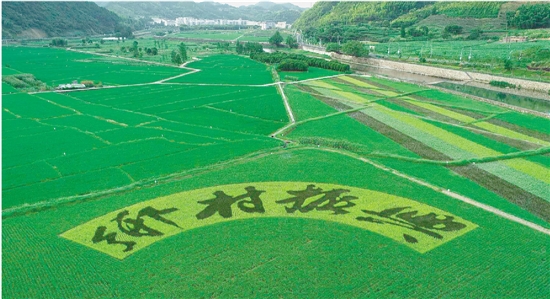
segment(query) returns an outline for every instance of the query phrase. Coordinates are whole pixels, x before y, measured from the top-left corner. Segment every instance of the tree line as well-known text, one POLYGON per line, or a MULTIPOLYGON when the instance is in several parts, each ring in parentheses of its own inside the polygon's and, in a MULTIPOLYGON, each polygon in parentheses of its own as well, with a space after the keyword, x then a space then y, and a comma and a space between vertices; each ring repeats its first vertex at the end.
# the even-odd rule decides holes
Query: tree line
POLYGON ((284 60, 289 60, 298 61, 304 62, 308 66, 315 67, 343 72, 347 72, 350 71, 350 66, 346 64, 343 64, 337 61, 328 61, 323 59, 311 57, 299 54, 291 54, 280 52, 273 53, 251 53, 250 58, 264 63, 275 64, 280 63, 284 60))

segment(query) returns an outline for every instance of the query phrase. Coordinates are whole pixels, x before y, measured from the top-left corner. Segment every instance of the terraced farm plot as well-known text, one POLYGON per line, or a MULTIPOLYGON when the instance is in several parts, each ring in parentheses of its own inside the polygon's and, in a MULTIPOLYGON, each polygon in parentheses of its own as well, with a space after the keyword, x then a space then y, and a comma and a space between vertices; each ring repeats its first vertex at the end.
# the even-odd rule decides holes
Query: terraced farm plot
POLYGON ((323 77, 340 75, 342 73, 338 72, 314 67, 309 67, 307 72, 291 72, 279 71, 278 73, 281 79, 289 81, 294 81, 292 80, 288 80, 289 76, 291 78, 298 78, 298 80, 304 80, 323 77))
POLYGON ((2 56, 3 63, 8 63, 14 71, 33 74, 37 79, 55 88, 60 84, 67 84, 75 80, 79 81, 86 80, 101 82, 105 85, 117 85, 126 84, 147 83, 189 72, 189 70, 173 67, 147 64, 139 62, 98 56, 89 54, 49 48, 7 47, 3 47, 2 56))
MULTIPOLYGON (((188 64, 200 71, 167 81, 129 86, 61 93, 3 94, 2 264, 3 296, 7 298, 461 298, 545 298, 548 294, 548 268, 547 249, 550 232, 549 161, 550 147, 549 120, 409 84, 380 78, 348 75, 281 85, 289 106, 274 84, 268 67, 240 56, 218 55, 188 64)), ((165 74, 154 81, 168 79, 174 74, 165 74)))
POLYGON ((273 83, 272 75, 267 66, 261 63, 243 57, 232 55, 215 55, 213 56, 205 57, 198 61, 187 64, 192 68, 201 69, 201 71, 190 75, 181 77, 168 81, 174 83, 204 83, 206 82, 216 84, 254 85, 273 83))

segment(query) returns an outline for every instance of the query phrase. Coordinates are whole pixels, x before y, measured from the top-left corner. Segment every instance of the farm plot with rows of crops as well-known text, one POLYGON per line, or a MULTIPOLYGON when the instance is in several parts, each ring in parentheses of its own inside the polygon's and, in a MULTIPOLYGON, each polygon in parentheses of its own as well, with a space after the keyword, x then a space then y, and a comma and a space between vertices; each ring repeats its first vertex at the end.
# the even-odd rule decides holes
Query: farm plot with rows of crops
POLYGON ((74 69, 50 72, 61 63, 84 59, 99 76, 113 77, 113 87, 88 90, 28 93, 14 90, 2 94, 2 194, 3 296, 7 298, 282 298, 433 298, 489 297, 506 298, 541 298, 547 296, 548 274, 547 248, 550 225, 550 140, 550 120, 416 85, 375 77, 316 71, 280 85, 273 80, 273 68, 240 56, 222 55, 203 57, 187 65, 188 69, 155 65, 125 64, 109 56, 109 64, 91 55, 51 49, 4 48, 12 70, 35 75, 38 80, 51 83, 83 75, 74 69), (25 52, 61 58, 27 61, 13 54, 25 52), (135 71, 133 76, 112 75, 106 68, 120 64, 120 72, 135 71))

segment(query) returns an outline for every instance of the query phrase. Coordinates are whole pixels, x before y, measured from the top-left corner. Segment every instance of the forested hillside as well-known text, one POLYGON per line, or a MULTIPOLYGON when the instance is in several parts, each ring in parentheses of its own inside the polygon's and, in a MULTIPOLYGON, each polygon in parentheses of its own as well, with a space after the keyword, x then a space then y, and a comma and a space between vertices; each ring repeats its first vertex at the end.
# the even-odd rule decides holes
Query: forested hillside
MULTIPOLYGON (((295 26, 302 29, 309 26, 321 26, 340 23, 349 24, 363 23, 368 22, 372 24, 400 26, 404 23, 407 25, 411 25, 431 15, 444 15, 449 17, 472 18, 498 18, 501 6, 507 2, 426 2, 422 1, 414 2, 405 2, 318 2, 310 9, 304 12, 300 18, 296 21, 295 26)), ((533 7, 531 2, 522 6, 529 7, 533 7)), ((543 6, 548 6, 548 4, 541 4, 543 6)))
POLYGON ((464 28, 464 33, 472 34, 472 38, 479 36, 482 31, 502 31, 506 29, 523 29, 550 28, 550 2, 427 2, 421 1, 413 2, 318 2, 310 9, 304 12, 298 20, 293 24, 293 28, 303 30, 304 37, 325 42, 345 41, 363 39, 382 41, 388 38, 388 33, 392 30, 397 32, 402 31, 401 36, 409 36, 427 38, 428 33, 439 32, 439 36, 446 26, 453 24, 464 28))
POLYGON ((289 3, 285 4, 279 4, 268 2, 262 2, 252 5, 238 7, 212 2, 202 2, 198 3, 192 2, 110 2, 105 7, 111 11, 123 17, 142 18, 147 18, 156 17, 172 19, 179 17, 191 17, 207 19, 239 19, 239 18, 256 21, 274 20, 275 21, 285 21, 292 24, 300 15, 304 9, 289 3))
POLYGON ((22 37, 44 37, 92 34, 112 33, 120 19, 117 15, 99 6, 92 2, 2 2, 2 33, 3 39, 22 37))

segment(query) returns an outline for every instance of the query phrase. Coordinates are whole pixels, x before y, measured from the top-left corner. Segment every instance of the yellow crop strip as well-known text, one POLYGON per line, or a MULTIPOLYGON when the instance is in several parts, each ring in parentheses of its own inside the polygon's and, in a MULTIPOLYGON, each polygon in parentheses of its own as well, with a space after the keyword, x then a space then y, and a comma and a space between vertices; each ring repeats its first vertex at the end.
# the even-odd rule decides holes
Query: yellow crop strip
MULTIPOLYGON (((521 133, 516 132, 506 128, 502 127, 486 122, 480 122, 472 124, 473 125, 493 133, 496 133, 508 137, 516 139, 523 140, 537 144, 549 147, 550 143, 544 141, 521 133)), ((442 108, 432 104, 415 101, 406 101, 409 103, 437 113, 465 123, 469 123, 475 121, 476 119, 459 113, 442 108)))
POLYGON ((329 89, 334 90, 341 90, 340 88, 331 84, 327 83, 323 81, 315 80, 316 81, 312 81, 304 82, 303 84, 329 89))
POLYGON ((550 143, 527 135, 516 132, 506 128, 502 127, 486 122, 479 122, 479 123, 472 124, 476 126, 491 132, 506 136, 511 138, 528 141, 537 144, 545 146, 550 146, 550 143))
MULTIPOLYGON (((476 155, 480 157, 497 156, 504 154, 471 141, 458 135, 452 133, 404 113, 400 113, 374 103, 374 107, 379 110, 414 127, 423 131, 458 148, 476 155)), ((550 183, 550 175, 549 170, 539 164, 522 159, 512 159, 510 160, 500 161, 500 162, 512 168, 522 172, 545 183, 550 183)))
POLYGON ((369 89, 380 89, 380 88, 370 84, 364 82, 348 76, 341 76, 343 77, 339 77, 339 79, 346 81, 354 85, 362 87, 369 89))
POLYGON ((399 95, 399 93, 395 93, 395 92, 383 89, 358 80, 350 77, 344 76, 343 77, 339 77, 339 78, 355 85, 369 89, 371 89, 376 92, 389 97, 394 97, 399 95))
POLYGON ((464 123, 468 123, 477 120, 473 118, 453 111, 452 111, 427 103, 415 101, 406 101, 409 103, 428 110, 432 111, 451 118, 455 119, 464 123))
POLYGON ((370 101, 366 98, 364 98, 354 93, 345 91, 333 91, 336 93, 342 96, 351 101, 359 103, 366 103, 370 101))

